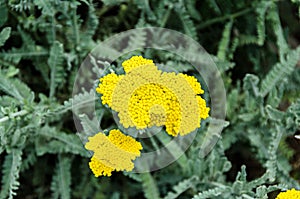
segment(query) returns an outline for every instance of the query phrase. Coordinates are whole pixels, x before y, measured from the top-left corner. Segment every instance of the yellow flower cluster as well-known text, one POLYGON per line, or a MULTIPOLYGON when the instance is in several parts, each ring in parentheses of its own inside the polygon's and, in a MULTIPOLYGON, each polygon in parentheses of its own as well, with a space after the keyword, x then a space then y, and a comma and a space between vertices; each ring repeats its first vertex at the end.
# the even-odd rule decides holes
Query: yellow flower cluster
POLYGON ((109 74, 100 79, 100 82, 102 86, 96 88, 96 92, 101 93, 105 93, 105 95, 102 95, 101 99, 103 104, 107 104, 107 105, 111 106, 112 100, 112 94, 116 85, 120 79, 121 79, 123 75, 121 75, 119 76, 114 73, 110 73, 112 74, 109 74))
POLYGON ((126 73, 127 73, 134 68, 144 65, 154 65, 153 60, 145 59, 141 56, 133 56, 132 58, 127 60, 122 63, 123 68, 126 73))
POLYGON ((114 74, 107 75, 101 78, 99 86, 96 90, 101 95, 102 103, 107 105, 117 112, 120 119, 120 123, 126 128, 131 127, 135 127, 138 129, 143 129, 148 127, 165 125, 167 133, 174 136, 181 135, 185 135, 193 131, 200 126, 200 120, 208 117, 209 110, 204 99, 199 95, 204 93, 200 84, 195 77, 190 76, 183 74, 170 73, 159 70, 152 60, 145 59, 140 56, 134 56, 128 60, 124 61, 122 65, 126 74, 118 76, 114 74))
POLYGON ((278 199, 300 199, 300 191, 293 189, 289 190, 285 191, 287 192, 282 192, 275 198, 278 199))
POLYGON ((93 155, 89 164, 90 167, 96 177, 103 175, 104 176, 111 176, 111 171, 119 171, 123 170, 130 171, 135 167, 132 161, 136 159, 136 157, 140 156, 140 150, 142 149, 142 145, 134 139, 132 137, 124 135, 123 133, 118 130, 111 130, 108 136, 101 132, 97 134, 92 137, 89 137, 89 141, 86 143, 85 148, 89 150, 94 151, 94 155, 93 155))

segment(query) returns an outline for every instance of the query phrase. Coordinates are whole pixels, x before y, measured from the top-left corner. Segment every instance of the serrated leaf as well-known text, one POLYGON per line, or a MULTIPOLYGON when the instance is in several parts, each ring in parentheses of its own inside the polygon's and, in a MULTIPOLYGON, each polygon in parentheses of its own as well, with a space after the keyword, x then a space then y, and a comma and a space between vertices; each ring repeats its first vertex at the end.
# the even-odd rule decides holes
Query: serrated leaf
POLYGON ((123 51, 125 53, 126 51, 126 53, 134 50, 143 49, 146 44, 147 36, 147 32, 145 30, 141 29, 137 29, 131 33, 129 38, 128 45, 123 51))
POLYGON ((6 155, 2 170, 2 184, 0 196, 0 199, 12 199, 16 194, 15 190, 18 190, 20 184, 18 180, 19 176, 20 169, 22 161, 22 151, 19 149, 13 149, 10 154, 6 155))
POLYGON ((52 179, 51 185, 52 197, 54 199, 62 198, 63 199, 67 199, 71 198, 71 188, 70 190, 71 182, 71 160, 70 158, 59 155, 58 157, 58 161, 56 166, 54 175, 52 179))
POLYGON ((298 49, 292 50, 287 54, 285 59, 281 62, 274 65, 271 70, 262 81, 261 84, 261 93, 263 97, 267 95, 272 89, 274 87, 284 78, 291 74, 295 69, 295 67, 297 63, 300 59, 300 47, 296 48, 298 49))
POLYGON ((258 37, 257 44, 259 45, 263 45, 265 40, 265 28, 266 24, 265 23, 265 19, 266 13, 268 9, 272 3, 271 1, 262 1, 256 6, 255 10, 257 14, 257 19, 256 17, 257 23, 257 33, 258 37))
POLYGON ((10 78, 8 78, 0 72, 0 90, 1 90, 19 100, 21 102, 19 103, 24 103, 24 101, 26 101, 33 102, 34 96, 34 94, 27 85, 22 82, 18 79, 10 78))
POLYGON ((65 70, 63 67, 63 45, 57 41, 52 45, 50 52, 50 55, 48 60, 48 64, 50 68, 50 92, 49 96, 52 97, 54 96, 56 87, 63 82, 64 82, 65 74, 65 70))
POLYGON ((153 199, 153 198, 157 199, 161 198, 159 196, 159 192, 155 181, 151 174, 149 173, 143 173, 145 174, 141 174, 142 183, 144 194, 144 196, 148 199, 153 199))
POLYGON ((190 178, 182 181, 178 183, 178 184, 173 187, 173 191, 167 193, 167 195, 163 198, 166 199, 173 199, 177 198, 177 197, 188 189, 192 187, 197 183, 195 182, 199 179, 198 178, 197 176, 194 176, 190 178))
POLYGON ((78 116, 79 113, 80 115, 80 111, 78 111, 82 108, 86 108, 89 107, 94 106, 95 100, 99 99, 98 98, 95 93, 95 90, 93 89, 92 88, 89 92, 85 91, 82 92, 75 95, 71 98, 69 100, 65 101, 63 105, 57 108, 54 112, 60 114, 64 113, 72 109, 74 114, 78 116))
POLYGON ((85 149, 84 148, 82 143, 77 135, 73 134, 65 134, 67 133, 57 131, 56 128, 51 127, 47 126, 45 126, 38 130, 38 137, 35 141, 35 145, 37 154, 39 156, 43 155, 47 153, 53 154, 62 153, 67 153, 76 154, 80 155, 84 157, 88 157, 89 155, 85 149))
MULTIPOLYGON (((284 59, 284 58, 289 51, 288 43, 287 42, 284 35, 278 12, 279 12, 277 6, 275 6, 273 5, 269 10, 268 14, 268 18, 271 20, 273 28, 273 30, 277 38, 277 46, 279 49, 279 53, 281 63, 284 59)), ((298 56, 299 58, 299 55, 298 56)))
POLYGON ((217 56, 220 60, 226 60, 228 48, 229 48, 230 38, 231 32, 233 21, 234 20, 230 20, 225 26, 223 32, 222 37, 219 43, 218 51, 217 56))
POLYGON ((213 197, 222 195, 222 193, 226 191, 228 188, 224 186, 225 187, 218 187, 204 191, 201 192, 194 196, 193 197, 192 199, 208 199, 213 197))
POLYGON ((183 28, 186 34, 196 40, 198 39, 196 27, 192 19, 191 18, 190 13, 188 13, 184 3, 183 2, 184 1, 179 1, 182 3, 178 4, 175 8, 175 12, 176 11, 180 19, 183 26, 183 28))

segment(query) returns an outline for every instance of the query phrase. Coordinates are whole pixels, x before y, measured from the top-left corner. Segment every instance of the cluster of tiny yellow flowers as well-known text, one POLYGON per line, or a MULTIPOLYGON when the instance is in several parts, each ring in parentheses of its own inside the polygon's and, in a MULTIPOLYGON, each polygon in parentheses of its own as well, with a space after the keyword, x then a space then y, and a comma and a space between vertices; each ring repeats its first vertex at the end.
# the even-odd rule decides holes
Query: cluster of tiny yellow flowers
POLYGON ((132 58, 127 60, 122 63, 123 68, 126 73, 127 73, 134 68, 144 65, 154 65, 153 60, 147 59, 145 59, 141 56, 133 56, 132 58))
POLYGON ((115 87, 118 82, 122 77, 122 75, 119 75, 119 76, 114 73, 110 73, 112 74, 109 74, 100 79, 100 82, 102 86, 96 88, 96 92, 101 93, 105 93, 105 95, 102 95, 101 99, 103 104, 107 104, 107 105, 111 106, 112 100, 112 94, 115 87))
POLYGON ((94 156, 93 155, 89 164, 89 166, 94 174, 95 176, 96 177, 103 176, 101 175, 106 176, 111 176, 111 172, 114 171, 114 168, 108 166, 104 164, 100 161, 94 156))
POLYGON ((200 126, 200 120, 208 117, 209 110, 204 99, 199 95, 204 93, 200 84, 195 77, 182 74, 170 73, 159 70, 152 60, 145 59, 141 56, 135 56, 123 62, 122 65, 126 74, 118 76, 114 74, 107 75, 101 78, 99 86, 96 90, 101 95, 102 103, 111 107, 111 109, 117 112, 120 119, 120 123, 126 128, 131 127, 135 127, 138 129, 143 129, 148 127, 165 125, 167 133, 174 136, 181 135, 185 135, 193 131, 200 126))
POLYGON ((300 191, 293 189, 289 190, 285 191, 287 192, 282 192, 275 198, 278 199, 300 199, 300 191))
POLYGON ((97 134, 92 137, 89 137, 89 141, 86 143, 85 148, 94 152, 94 153, 89 164, 90 167, 96 177, 101 176, 111 176, 111 171, 123 171, 121 170, 131 171, 135 167, 132 161, 136 159, 136 157, 140 156, 140 150, 142 149, 142 145, 134 139, 132 137, 124 135, 121 131, 117 130, 111 130, 108 136, 101 132, 97 134))

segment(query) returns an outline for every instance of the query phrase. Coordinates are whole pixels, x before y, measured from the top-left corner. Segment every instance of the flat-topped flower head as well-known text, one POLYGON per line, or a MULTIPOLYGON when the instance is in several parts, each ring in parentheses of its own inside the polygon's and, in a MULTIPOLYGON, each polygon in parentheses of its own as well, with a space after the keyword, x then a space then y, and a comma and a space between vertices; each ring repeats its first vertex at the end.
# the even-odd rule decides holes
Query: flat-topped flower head
POLYGON ((94 152, 94 153, 89 164, 90 167, 96 177, 101 176, 111 176, 111 171, 132 171, 134 167, 133 160, 140 156, 140 150, 142 149, 142 145, 137 141, 131 137, 124 135, 121 131, 117 130, 111 130, 108 136, 100 132, 92 137, 89 137, 89 141, 86 143, 85 148, 94 152))
POLYGON ((123 62, 122 65, 126 74, 124 75, 108 74, 100 79, 99 87, 95 90, 101 95, 102 103, 107 105, 113 110, 117 112, 121 123, 125 128, 134 127, 138 129, 143 129, 155 126, 165 126, 167 133, 173 136, 181 135, 185 135, 195 130, 200 127, 201 119, 207 119, 209 110, 204 99, 199 95, 204 93, 200 84, 195 77, 180 73, 179 74, 160 71, 151 59, 145 59, 141 56, 134 56, 123 62))
POLYGON ((278 199, 300 199, 300 192, 299 190, 291 189, 292 190, 287 190, 286 192, 282 192, 275 198, 278 199))

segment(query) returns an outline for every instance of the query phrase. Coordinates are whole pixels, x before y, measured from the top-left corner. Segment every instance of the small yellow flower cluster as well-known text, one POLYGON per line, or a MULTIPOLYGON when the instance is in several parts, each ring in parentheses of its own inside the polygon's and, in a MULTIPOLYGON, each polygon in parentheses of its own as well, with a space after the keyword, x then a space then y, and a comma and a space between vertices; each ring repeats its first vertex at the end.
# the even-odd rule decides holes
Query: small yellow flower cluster
POLYGON ((204 99, 199 95, 204 93, 199 82, 194 77, 179 73, 179 74, 164 72, 158 69, 155 65, 152 60, 145 59, 140 56, 133 56, 131 59, 124 61, 122 65, 126 73, 125 75, 120 75, 118 79, 115 74, 110 74, 101 78, 99 86, 96 91, 102 95, 101 99, 103 104, 108 104, 111 108, 117 112, 120 119, 120 123, 126 128, 131 127, 135 127, 138 129, 143 129, 148 127, 165 125, 167 133, 174 136, 181 135, 185 135, 193 131, 200 126, 200 120, 208 117, 209 110, 204 99))
POLYGON ((103 175, 104 176, 111 176, 111 171, 119 171, 123 170, 130 171, 135 167, 132 161, 136 159, 136 157, 140 156, 140 150, 142 149, 142 145, 134 139, 132 137, 124 135, 123 133, 118 130, 111 130, 108 136, 101 132, 97 134, 92 137, 89 137, 89 141, 86 143, 85 148, 89 150, 94 151, 94 155, 93 155, 89 164, 90 167, 96 177, 103 175))
POLYGON ((108 166, 104 164, 100 161, 94 156, 93 155, 89 164, 89 166, 91 169, 95 176, 96 177, 98 177, 102 175, 105 176, 111 176, 111 172, 115 170, 113 168, 108 166))
POLYGON ((293 189, 289 190, 285 191, 287 192, 282 192, 275 198, 278 199, 300 199, 300 191, 293 189))
POLYGON ((141 56, 133 56, 132 58, 127 60, 122 63, 123 68, 125 72, 126 73, 127 73, 134 68, 144 65, 154 65, 153 60, 145 59, 141 56))
POLYGON ((105 95, 102 95, 101 99, 103 104, 107 104, 110 106, 111 106, 112 98, 112 94, 115 87, 118 82, 122 77, 124 75, 121 75, 119 76, 114 73, 110 73, 112 74, 109 74, 100 79, 100 82, 102 86, 96 88, 96 92, 101 93, 105 93, 105 95))

